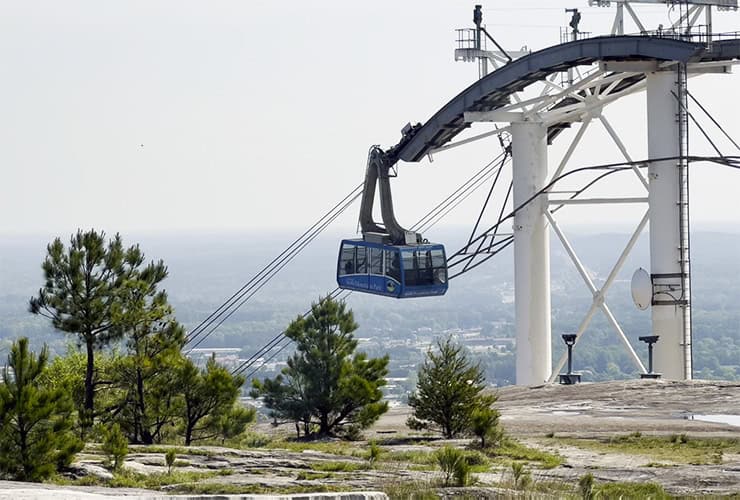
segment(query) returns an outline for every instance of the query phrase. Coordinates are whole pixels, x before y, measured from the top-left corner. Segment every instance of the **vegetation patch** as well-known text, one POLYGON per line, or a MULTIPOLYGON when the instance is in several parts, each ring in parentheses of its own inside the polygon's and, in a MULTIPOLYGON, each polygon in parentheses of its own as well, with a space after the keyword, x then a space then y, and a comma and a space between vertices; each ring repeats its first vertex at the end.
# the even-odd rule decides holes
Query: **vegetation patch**
POLYGON ((168 490, 174 493, 208 495, 206 494, 217 495, 271 494, 278 495, 284 495, 308 493, 336 492, 346 490, 346 488, 339 485, 313 484, 304 486, 277 487, 269 488, 259 484, 230 484, 208 483, 191 483, 187 484, 180 484, 168 490))
POLYGON ((677 463, 701 465, 720 463, 724 453, 740 454, 740 439, 722 438, 695 438, 684 435, 664 436, 644 436, 638 433, 616 436, 606 439, 566 438, 556 438, 560 443, 581 448, 595 451, 647 456, 657 461, 665 461, 677 463))
POLYGON ((300 471, 297 475, 296 480, 319 480, 328 479, 334 477, 334 476, 331 472, 321 473, 306 471, 300 471))
POLYGON ((402 499, 425 500, 438 500, 437 487, 439 486, 436 482, 414 481, 401 481, 388 484, 381 490, 391 499, 402 499))
POLYGON ((266 443, 265 448, 270 449, 281 449, 289 451, 301 453, 308 450, 338 456, 343 456, 364 457, 365 453, 361 448, 350 445, 346 442, 332 441, 304 441, 282 440, 277 440, 266 443))
POLYGON ((651 483, 616 482, 612 483, 600 484, 594 488, 594 498, 620 498, 627 499, 631 498, 649 500, 668 500, 672 498, 659 484, 651 483))
POLYGON ((565 460, 562 456, 533 448, 528 447, 513 439, 505 437, 499 447, 486 450, 486 453, 496 462, 503 465, 509 465, 515 461, 537 462, 545 469, 550 469, 563 464, 565 460))
MULTIPOLYGON (((165 486, 183 483, 193 483, 217 476, 224 475, 221 471, 187 472, 174 470, 170 473, 164 473, 144 474, 132 471, 122 467, 118 472, 114 473, 113 479, 109 480, 105 480, 94 476, 86 476, 79 479, 70 479, 57 475, 52 477, 49 481, 55 484, 65 485, 86 486, 97 486, 139 488, 157 490, 165 486)), ((229 473, 233 472, 228 470, 229 473)))
POLYGON ((381 462, 397 462, 428 466, 436 464, 436 458, 434 452, 430 451, 423 451, 407 450, 405 451, 389 451, 381 456, 381 462))
POLYGON ((353 472, 359 470, 367 470, 371 468, 370 464, 362 462, 354 462, 334 461, 332 462, 319 462, 311 464, 310 466, 313 470, 325 472, 353 472))

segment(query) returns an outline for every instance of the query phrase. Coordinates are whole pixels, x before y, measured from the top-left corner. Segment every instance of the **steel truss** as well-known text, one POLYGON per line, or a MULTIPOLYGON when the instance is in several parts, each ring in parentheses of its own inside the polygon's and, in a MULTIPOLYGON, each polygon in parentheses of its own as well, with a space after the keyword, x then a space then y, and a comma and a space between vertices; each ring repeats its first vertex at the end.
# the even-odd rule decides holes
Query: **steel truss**
MULTIPOLYGON (((646 176, 635 163, 624 142, 604 113, 604 108, 622 98, 646 90, 648 73, 659 71, 677 72, 680 68, 676 62, 643 62, 636 63, 596 63, 582 71, 575 67, 573 84, 564 85, 556 83, 560 73, 554 73, 517 93, 512 94, 510 104, 488 111, 466 111, 463 118, 468 125, 492 123, 495 128, 429 151, 430 155, 496 135, 510 134, 515 123, 536 123, 546 127, 564 127, 579 123, 579 127, 546 185, 558 179, 568 168, 569 162, 594 121, 600 123, 626 161, 630 163, 633 173, 647 195, 641 196, 582 199, 578 198, 546 200, 549 207, 556 207, 601 204, 648 203, 649 182, 646 176)), ((580 340, 598 311, 602 312, 639 372, 647 373, 646 369, 609 306, 606 299, 610 288, 649 221, 649 209, 645 212, 601 288, 594 283, 555 217, 553 209, 549 208, 544 212, 547 222, 557 236, 592 297, 592 303, 576 331, 576 343, 580 340)), ((698 62, 682 65, 686 75, 696 75, 709 72, 726 73, 734 61, 698 62)), ((548 382, 553 383, 568 358, 564 353, 549 373, 548 382)), ((690 11, 689 26, 693 26, 703 9, 711 10, 710 6, 700 6, 690 11)), ((633 15, 634 12, 628 2, 620 2, 617 6, 633 15)), ((488 60, 496 69, 500 62, 496 57, 488 60)), ((689 290, 688 276, 684 276, 683 289, 689 290)), ((688 264, 687 249, 682 255, 688 264)), ((690 373, 684 371, 685 378, 690 378, 690 373)), ((690 371, 690 360, 686 363, 690 371)))

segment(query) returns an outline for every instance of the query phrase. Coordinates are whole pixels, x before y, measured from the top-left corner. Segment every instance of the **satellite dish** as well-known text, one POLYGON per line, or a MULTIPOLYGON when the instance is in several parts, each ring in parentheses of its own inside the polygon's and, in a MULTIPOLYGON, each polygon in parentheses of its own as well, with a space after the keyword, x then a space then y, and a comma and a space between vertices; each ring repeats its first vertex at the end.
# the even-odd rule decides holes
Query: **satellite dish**
POLYGON ((638 268, 632 276, 631 285, 631 291, 633 300, 637 308, 641 310, 646 310, 651 304, 653 292, 652 287, 652 281, 648 272, 642 268, 638 268))

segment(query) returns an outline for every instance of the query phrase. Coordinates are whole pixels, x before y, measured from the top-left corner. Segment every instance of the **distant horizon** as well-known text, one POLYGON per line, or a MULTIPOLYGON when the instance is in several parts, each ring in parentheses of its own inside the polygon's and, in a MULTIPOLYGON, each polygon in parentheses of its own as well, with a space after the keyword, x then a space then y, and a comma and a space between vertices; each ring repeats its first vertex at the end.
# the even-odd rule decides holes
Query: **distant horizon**
MULTIPOLYGON (((284 226, 271 228, 253 227, 193 228, 155 229, 124 229, 112 231, 102 228, 106 235, 121 234, 124 238, 128 235, 141 236, 178 236, 201 235, 221 235, 240 236, 260 234, 267 236, 282 236, 295 234, 296 238, 311 226, 284 226)), ((616 234, 631 233, 636 229, 634 225, 626 223, 604 224, 568 224, 563 226, 570 232, 581 234, 616 234)), ((731 234, 740 233, 740 222, 718 221, 699 221, 691 223, 691 231, 727 233, 731 234)), ((75 233, 77 229, 59 232, 51 231, 14 231, 0 230, 0 241, 4 238, 13 238, 30 239, 53 236, 65 238, 75 233)), ((425 231, 425 234, 468 233, 472 227, 460 225, 449 225, 425 231)), ((360 235, 354 228, 350 231, 334 228, 327 228, 322 234, 350 238, 360 235)), ((87 230, 94 229, 101 232, 100 227, 82 227, 78 229, 87 230)), ((645 235, 650 231, 646 228, 645 235)))

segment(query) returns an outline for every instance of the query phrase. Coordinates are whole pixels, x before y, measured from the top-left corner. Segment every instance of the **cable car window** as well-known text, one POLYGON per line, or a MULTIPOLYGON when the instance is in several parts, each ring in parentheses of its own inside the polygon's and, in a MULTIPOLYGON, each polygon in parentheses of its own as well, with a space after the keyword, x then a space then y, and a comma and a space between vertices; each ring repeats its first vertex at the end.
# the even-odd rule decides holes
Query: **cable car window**
POLYGON ((426 251, 418 253, 419 273, 419 285, 430 285, 434 283, 432 263, 432 257, 431 250, 426 251))
POLYGON ((434 284, 442 284, 446 283, 447 279, 446 260, 444 253, 442 249, 436 249, 431 251, 432 264, 433 268, 433 280, 434 284))
POLYGON ((355 270, 355 263, 354 263, 356 248, 354 245, 343 245, 341 252, 339 267, 338 271, 340 276, 343 275, 354 274, 355 270))
POLYGON ((370 274, 382 275, 383 254, 383 250, 379 248, 370 248, 370 274))
POLYGON ((446 261, 444 253, 441 249, 436 249, 431 251, 432 263, 432 267, 436 268, 442 268, 446 267, 446 261))
POLYGON ((414 286, 418 284, 418 269, 416 256, 416 252, 410 251, 402 251, 402 264, 404 271, 405 286, 414 286))
POLYGON ((363 274, 367 273, 366 248, 361 246, 357 247, 356 260, 356 274, 363 274))
POLYGON ((401 282, 400 265, 400 261, 399 252, 395 251, 385 250, 385 274, 389 277, 401 282))

